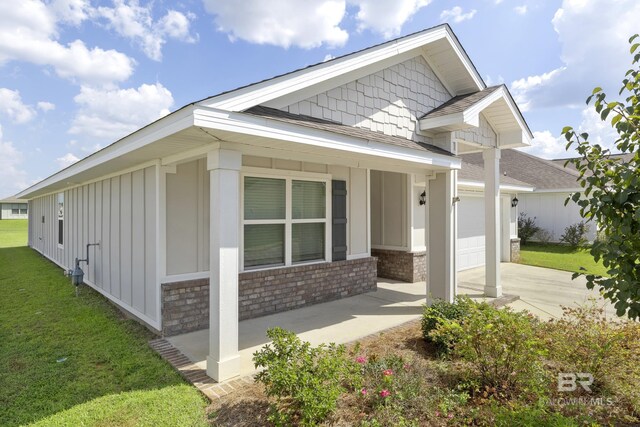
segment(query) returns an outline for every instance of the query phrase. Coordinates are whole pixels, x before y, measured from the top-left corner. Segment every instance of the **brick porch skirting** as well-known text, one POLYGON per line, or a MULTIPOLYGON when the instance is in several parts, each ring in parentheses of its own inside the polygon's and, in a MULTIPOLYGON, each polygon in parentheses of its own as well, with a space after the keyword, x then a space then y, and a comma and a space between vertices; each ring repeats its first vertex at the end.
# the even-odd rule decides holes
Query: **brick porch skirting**
POLYGON ((372 249, 372 255, 378 258, 377 268, 379 277, 403 281, 413 283, 413 282, 426 281, 427 275, 427 263, 426 252, 409 252, 393 250, 372 249))
MULTIPOLYGON (((239 274, 239 320, 245 320, 351 296, 376 290, 377 265, 374 256, 360 259, 279 268, 259 271, 247 272, 239 274)), ((168 336, 180 334, 209 327, 209 279, 197 279, 187 281, 162 284, 162 303, 163 335, 168 336)))

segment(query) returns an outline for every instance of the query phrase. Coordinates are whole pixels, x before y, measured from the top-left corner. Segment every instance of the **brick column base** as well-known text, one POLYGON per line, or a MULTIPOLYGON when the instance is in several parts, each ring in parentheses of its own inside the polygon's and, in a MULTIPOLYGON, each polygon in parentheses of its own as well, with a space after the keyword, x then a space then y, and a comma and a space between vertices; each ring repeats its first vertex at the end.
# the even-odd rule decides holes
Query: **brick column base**
POLYGON ((519 262, 520 260, 520 239, 518 238, 512 238, 510 242, 510 262, 519 262))
POLYGON ((372 249, 372 255, 378 258, 378 276, 380 277, 413 283, 414 282, 426 281, 427 275, 427 263, 426 252, 409 252, 392 250, 372 249))

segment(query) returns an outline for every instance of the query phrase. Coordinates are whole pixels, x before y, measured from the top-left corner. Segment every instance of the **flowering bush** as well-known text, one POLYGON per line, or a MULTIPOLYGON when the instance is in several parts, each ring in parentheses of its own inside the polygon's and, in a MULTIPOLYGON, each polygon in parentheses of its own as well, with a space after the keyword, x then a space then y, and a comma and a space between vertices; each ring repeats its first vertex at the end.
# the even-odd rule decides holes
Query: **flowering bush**
POLYGON ((358 365, 346 357, 346 350, 344 346, 324 345, 314 348, 307 342, 303 342, 292 332, 277 328, 267 330, 267 336, 274 342, 265 346, 254 354, 254 363, 256 368, 266 368, 256 375, 256 381, 264 384, 267 396, 276 399, 270 409, 269 420, 276 425, 315 425, 326 419, 329 414, 335 410, 337 401, 342 393, 357 386, 359 381, 358 365))

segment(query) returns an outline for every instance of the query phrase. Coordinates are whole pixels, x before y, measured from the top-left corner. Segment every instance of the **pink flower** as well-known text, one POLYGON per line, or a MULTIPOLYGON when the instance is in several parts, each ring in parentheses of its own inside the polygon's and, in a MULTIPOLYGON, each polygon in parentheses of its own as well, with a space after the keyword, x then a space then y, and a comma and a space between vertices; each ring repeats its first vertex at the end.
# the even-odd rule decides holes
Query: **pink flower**
POLYGON ((441 415, 442 414, 438 411, 435 412, 436 417, 440 417, 441 415))
POLYGON ((385 389, 384 389, 380 391, 380 395, 382 398, 386 398, 387 397, 391 394, 389 390, 385 389))
POLYGON ((368 361, 367 360, 365 356, 359 356, 356 358, 356 362, 360 364, 364 364, 368 361))
POLYGON ((448 419, 451 419, 455 416, 451 413, 449 413, 447 416, 448 419))
POLYGON ((403 367, 404 370, 407 371, 411 369, 411 366, 409 364, 405 364, 403 367))
POLYGON ((389 369, 387 369, 383 371, 383 375, 385 376, 389 376, 393 375, 393 370, 389 369))
POLYGON ((362 388, 360 392, 362 394, 360 395, 366 396, 368 392, 366 388, 362 388))

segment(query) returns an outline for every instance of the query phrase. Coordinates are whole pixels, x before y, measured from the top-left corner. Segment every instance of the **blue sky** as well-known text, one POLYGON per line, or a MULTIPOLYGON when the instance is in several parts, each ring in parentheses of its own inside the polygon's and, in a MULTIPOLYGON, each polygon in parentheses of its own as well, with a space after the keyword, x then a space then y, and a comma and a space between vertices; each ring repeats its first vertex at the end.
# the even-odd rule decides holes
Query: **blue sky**
POLYGON ((639 30, 640 2, 623 0, 569 0, 561 1, 493 0, 454 1, 450 0, 242 0, 184 0, 179 2, 138 0, 0 0, 0 198, 10 195, 181 106, 214 94, 299 68, 448 21, 488 85, 504 83, 511 89, 536 137, 530 152, 548 158, 567 157, 559 131, 567 124, 591 132, 595 140, 610 145, 612 134, 583 103, 593 86, 602 86, 614 95, 630 62, 626 39, 639 30))

